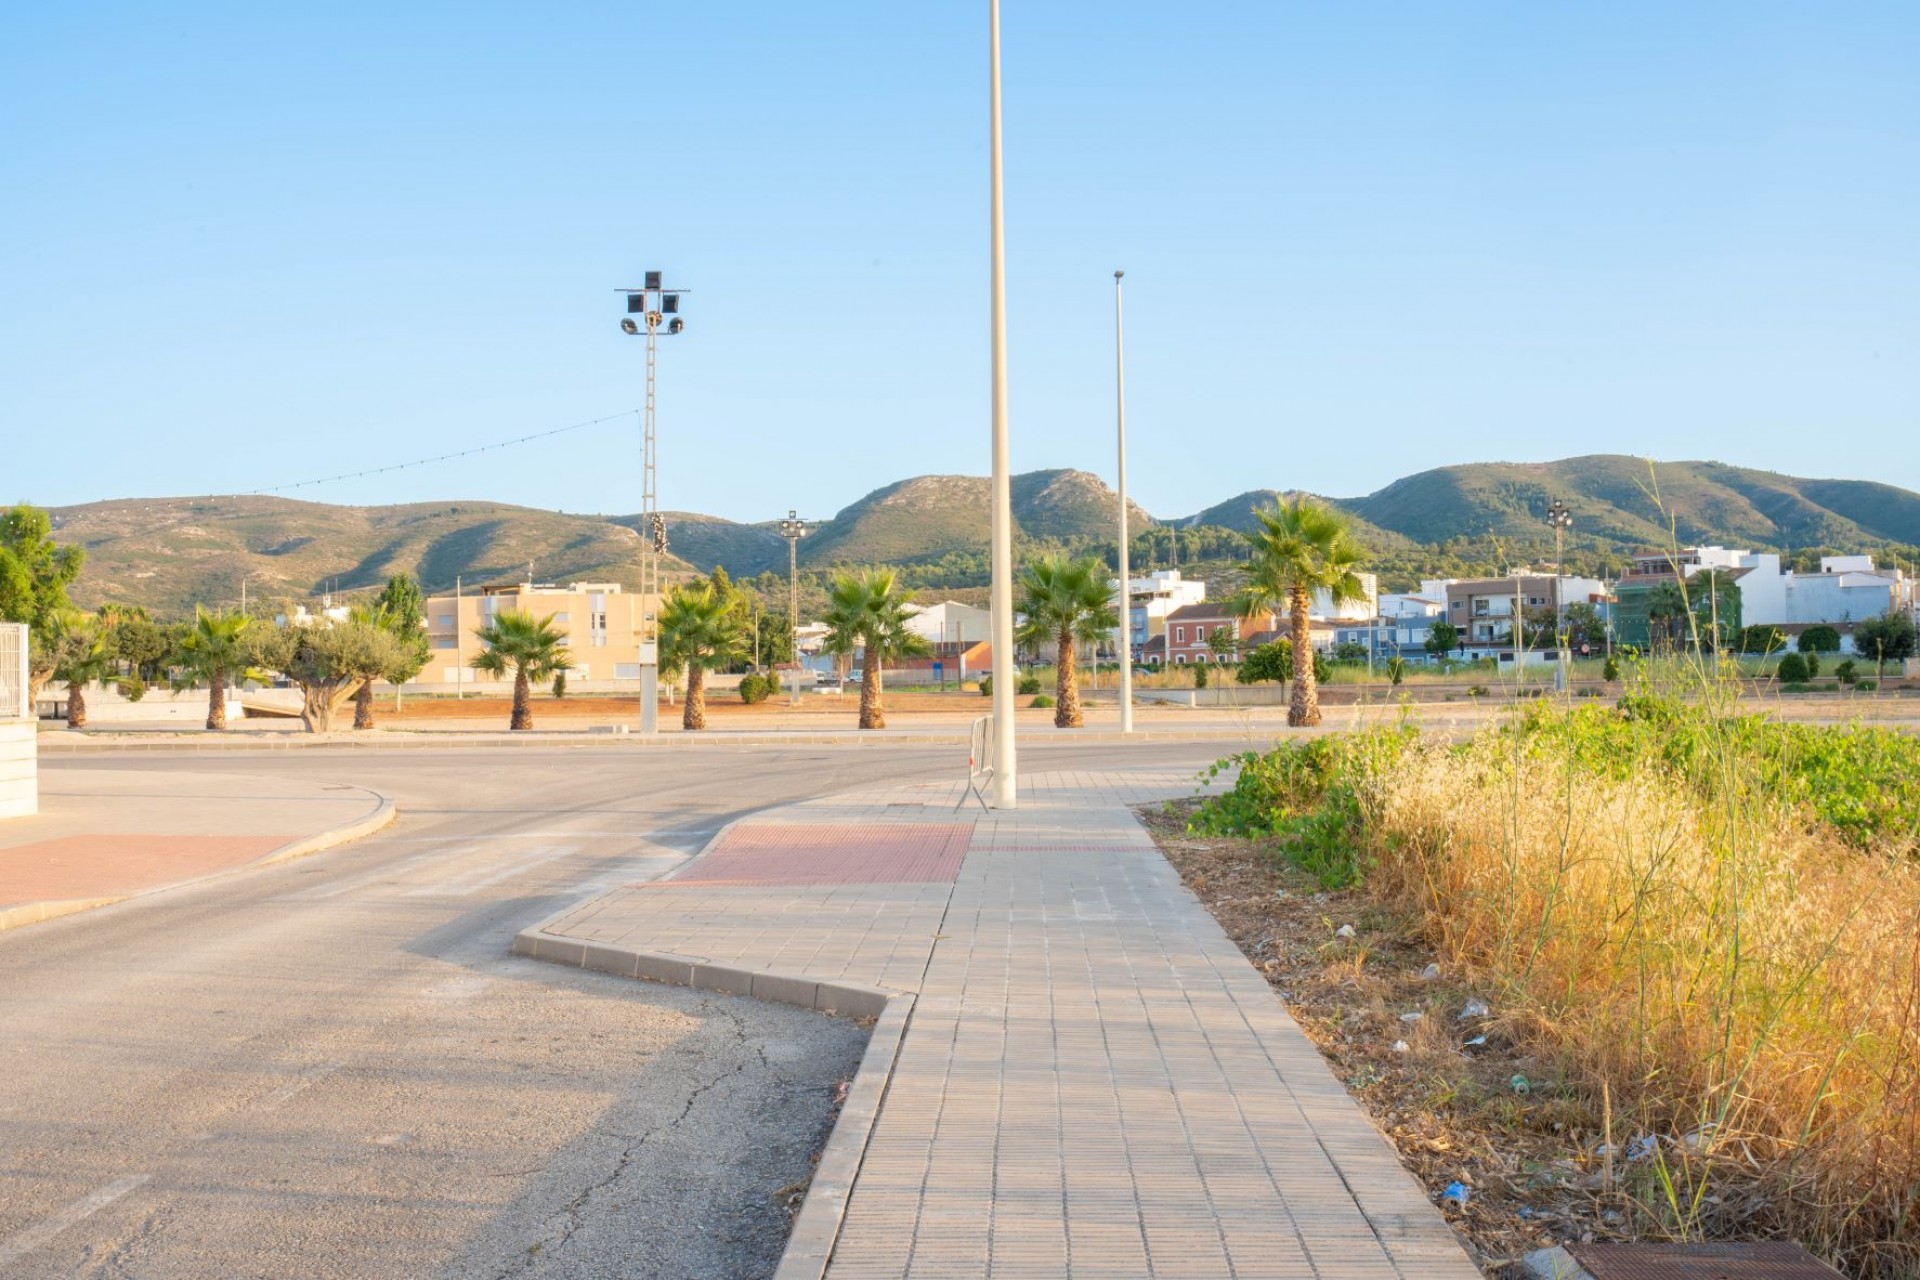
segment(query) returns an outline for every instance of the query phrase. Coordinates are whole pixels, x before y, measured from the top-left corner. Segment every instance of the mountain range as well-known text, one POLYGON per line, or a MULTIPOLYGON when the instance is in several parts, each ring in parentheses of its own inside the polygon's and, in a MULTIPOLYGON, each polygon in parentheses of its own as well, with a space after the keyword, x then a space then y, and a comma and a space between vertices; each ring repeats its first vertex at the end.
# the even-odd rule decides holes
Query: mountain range
MULTIPOLYGON (((639 516, 585 516, 475 500, 355 507, 256 496, 107 500, 52 510, 59 540, 83 544, 89 560, 74 595, 84 605, 115 599, 172 614, 239 601, 244 579, 252 596, 268 598, 374 586, 397 571, 415 574, 431 590, 504 579, 636 581, 641 548, 639 516)), ((1556 498, 1573 511, 1572 549, 1615 557, 1638 547, 1706 542, 1774 549, 1869 550, 1920 546, 1920 493, 1873 481, 1800 478, 1712 462, 1654 463, 1617 455, 1594 455, 1544 463, 1483 463, 1444 467, 1408 476, 1362 498, 1325 498, 1351 517, 1357 538, 1374 553, 1406 566, 1463 542, 1495 542, 1529 556, 1552 544, 1542 520, 1556 498)), ((977 583, 989 541, 988 479, 947 475, 908 478, 875 490, 815 526, 799 544, 799 562, 808 569, 877 562, 904 567, 916 586, 977 583)), ((1113 535, 1114 493, 1098 476, 1051 469, 1012 478, 1014 518, 1023 545, 1074 550, 1109 543, 1113 535)), ((736 579, 785 569, 788 549, 777 522, 743 523, 696 513, 668 513, 669 578, 724 566, 736 579)), ((1270 506, 1282 490, 1254 488, 1186 517, 1158 521, 1133 505, 1134 530, 1249 530, 1255 506, 1270 506)))

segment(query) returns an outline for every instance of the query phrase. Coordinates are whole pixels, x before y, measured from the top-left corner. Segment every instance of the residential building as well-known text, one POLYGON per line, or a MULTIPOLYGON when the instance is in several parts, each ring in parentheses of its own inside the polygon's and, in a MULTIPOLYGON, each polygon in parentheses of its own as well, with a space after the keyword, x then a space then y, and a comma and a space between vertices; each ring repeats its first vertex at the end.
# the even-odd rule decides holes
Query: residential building
MULTIPOLYGON (((1164 635, 1166 617, 1177 609, 1204 602, 1206 598, 1206 582, 1183 578, 1178 569, 1156 571, 1144 577, 1133 577, 1128 580, 1127 626, 1129 647, 1137 659, 1144 660, 1145 648, 1153 637, 1164 635)), ((1112 583, 1117 599, 1119 582, 1116 578, 1112 583)))
POLYGON ((1273 633, 1277 627, 1271 613, 1248 619, 1234 618, 1226 602, 1202 602, 1184 606, 1166 615, 1164 632, 1166 661, 1172 665, 1215 661, 1217 656, 1208 641, 1215 633, 1224 630, 1235 638, 1235 658, 1243 643, 1261 633, 1273 633))
POLYGON ((569 681, 577 686, 590 681, 639 680, 639 637, 643 615, 642 597, 625 591, 620 584, 577 582, 563 586, 527 582, 483 585, 472 591, 431 596, 424 605, 430 659, 416 680, 423 684, 461 685, 487 679, 467 666, 482 647, 475 633, 503 612, 518 611, 549 620, 564 633, 572 664, 569 681))
POLYGON ((1871 555, 1825 556, 1816 574, 1783 570, 1778 554, 1705 545, 1674 552, 1647 551, 1634 556, 1634 568, 1617 583, 1616 638, 1622 643, 1645 646, 1651 635, 1647 611, 1661 585, 1713 570, 1738 586, 1738 619, 1721 619, 1723 627, 1772 625, 1791 636, 1813 626, 1828 625, 1841 631, 1844 650, 1852 651, 1851 629, 1855 622, 1895 609, 1912 611, 1915 604, 1914 582, 1899 569, 1877 568, 1871 555))
POLYGON ((908 615, 907 628, 931 644, 958 644, 991 643, 991 610, 966 605, 952 600, 931 606, 907 605, 904 610, 908 615))
POLYGON ((1457 629, 1463 649, 1486 656, 1499 649, 1511 650, 1516 600, 1523 611, 1582 603, 1604 606, 1609 598, 1608 586, 1597 578, 1523 573, 1506 577, 1456 580, 1446 583, 1446 619, 1457 629))

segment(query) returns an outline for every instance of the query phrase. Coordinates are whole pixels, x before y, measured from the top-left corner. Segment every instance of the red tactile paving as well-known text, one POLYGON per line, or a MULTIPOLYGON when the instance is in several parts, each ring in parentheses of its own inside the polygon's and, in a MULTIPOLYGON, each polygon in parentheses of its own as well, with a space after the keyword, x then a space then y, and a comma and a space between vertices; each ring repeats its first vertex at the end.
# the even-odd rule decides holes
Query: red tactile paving
POLYGON ((972 836, 972 824, 794 824, 754 823, 732 828, 714 848, 671 879, 655 882, 656 888, 683 885, 784 885, 797 886, 878 883, 953 882, 972 836))
POLYGON ((0 907, 35 902, 116 898, 244 864, 287 844, 295 837, 288 835, 228 836, 76 835, 0 848, 0 907))

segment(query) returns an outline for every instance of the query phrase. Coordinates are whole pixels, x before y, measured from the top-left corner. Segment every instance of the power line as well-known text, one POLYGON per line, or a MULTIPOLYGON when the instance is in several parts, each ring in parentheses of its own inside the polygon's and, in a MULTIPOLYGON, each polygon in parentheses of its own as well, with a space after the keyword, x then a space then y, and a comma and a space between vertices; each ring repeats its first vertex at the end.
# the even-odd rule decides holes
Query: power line
POLYGON ((255 496, 279 493, 295 489, 384 474, 458 459, 548 438, 600 425, 633 415, 638 412, 630 410, 590 420, 467 449, 407 462, 249 491, 243 496, 255 496))

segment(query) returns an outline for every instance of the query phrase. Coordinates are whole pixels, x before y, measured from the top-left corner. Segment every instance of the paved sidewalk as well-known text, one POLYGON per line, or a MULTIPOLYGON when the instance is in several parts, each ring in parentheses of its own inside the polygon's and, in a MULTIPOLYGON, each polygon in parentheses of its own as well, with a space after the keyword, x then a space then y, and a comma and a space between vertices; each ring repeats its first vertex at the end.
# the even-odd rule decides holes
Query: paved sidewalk
POLYGON ((521 936, 519 949, 568 961, 845 1011, 852 991, 893 993, 790 1244, 780 1277, 1394 1277, 1468 1280, 1479 1275, 1455 1235, 1270 990, 1156 850, 1127 807, 1191 791, 1189 774, 1133 772, 1044 774, 1024 779, 1019 811, 989 815, 956 806, 958 787, 904 787, 794 806, 733 827, 671 880, 617 890, 521 936))
POLYGON ((315 851, 382 826, 394 813, 385 798, 362 788, 279 779, 200 773, 83 770, 40 774, 41 811, 37 816, 0 821, 0 929, 29 924, 245 866, 315 851))

